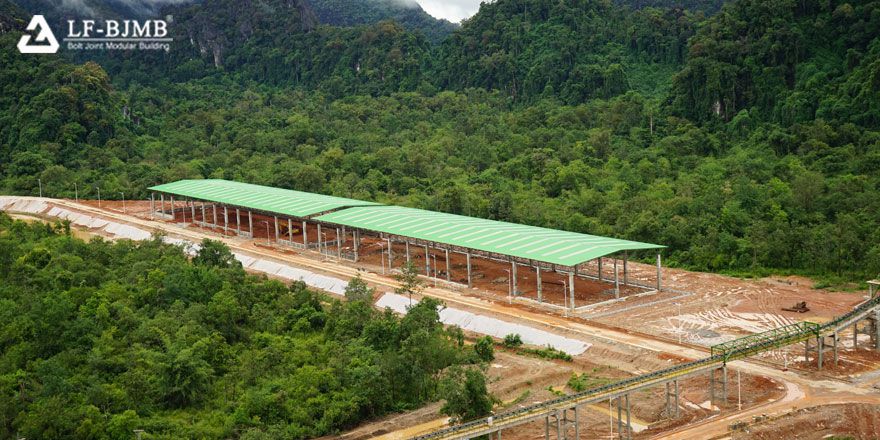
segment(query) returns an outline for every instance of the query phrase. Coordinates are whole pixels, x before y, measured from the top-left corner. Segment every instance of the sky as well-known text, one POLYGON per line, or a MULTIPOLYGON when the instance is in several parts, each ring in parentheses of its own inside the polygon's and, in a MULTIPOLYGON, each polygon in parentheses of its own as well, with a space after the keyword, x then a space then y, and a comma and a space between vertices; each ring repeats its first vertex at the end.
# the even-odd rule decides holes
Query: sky
POLYGON ((468 18, 476 13, 482 0, 418 0, 418 2, 427 13, 437 18, 443 18, 453 22, 459 22, 463 19, 468 18))

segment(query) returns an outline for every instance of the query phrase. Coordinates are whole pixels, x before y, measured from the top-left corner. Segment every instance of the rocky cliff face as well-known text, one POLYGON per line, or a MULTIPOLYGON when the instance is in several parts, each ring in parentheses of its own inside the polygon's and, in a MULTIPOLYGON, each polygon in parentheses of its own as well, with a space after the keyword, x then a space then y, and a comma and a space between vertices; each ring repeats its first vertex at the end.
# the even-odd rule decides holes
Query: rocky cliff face
POLYGON ((210 57, 216 67, 222 67, 225 58, 231 49, 245 44, 254 39, 276 41, 281 34, 308 33, 317 26, 317 18, 306 0, 206 0, 202 3, 181 7, 170 7, 162 10, 162 14, 172 16, 174 21, 173 30, 178 40, 187 41, 203 56, 210 57))

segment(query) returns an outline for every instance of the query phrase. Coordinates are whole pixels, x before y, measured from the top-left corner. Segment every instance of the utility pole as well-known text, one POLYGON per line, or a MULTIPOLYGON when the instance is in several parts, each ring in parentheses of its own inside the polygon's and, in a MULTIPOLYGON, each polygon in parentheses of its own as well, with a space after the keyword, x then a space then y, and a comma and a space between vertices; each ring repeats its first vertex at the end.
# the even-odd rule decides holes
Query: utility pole
POLYGON ((738 411, 742 410, 741 389, 741 374, 740 370, 737 370, 738 394, 738 411))

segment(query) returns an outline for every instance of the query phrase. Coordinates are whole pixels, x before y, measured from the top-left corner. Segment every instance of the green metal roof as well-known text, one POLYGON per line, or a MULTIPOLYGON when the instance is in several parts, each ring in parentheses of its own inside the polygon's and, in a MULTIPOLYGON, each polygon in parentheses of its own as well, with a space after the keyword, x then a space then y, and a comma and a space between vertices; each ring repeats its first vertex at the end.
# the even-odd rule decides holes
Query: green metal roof
POLYGON ((350 208, 316 217, 320 221, 466 248, 534 260, 547 263, 572 266, 603 256, 626 250, 659 249, 664 246, 524 225, 395 206, 371 206, 350 208))
POLYGON ((149 190, 170 194, 268 212, 298 217, 304 217, 346 207, 378 205, 377 203, 263 186, 217 179, 206 180, 184 180, 156 186, 148 188, 149 190))

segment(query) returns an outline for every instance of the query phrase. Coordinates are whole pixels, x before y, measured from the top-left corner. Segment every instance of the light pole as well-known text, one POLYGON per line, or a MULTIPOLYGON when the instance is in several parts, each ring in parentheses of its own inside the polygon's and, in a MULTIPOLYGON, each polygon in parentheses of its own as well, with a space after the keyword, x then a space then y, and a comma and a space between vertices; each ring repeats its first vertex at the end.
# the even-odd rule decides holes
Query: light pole
MULTIPOLYGON (((125 201, 125 197, 123 192, 120 192, 122 199, 123 213, 126 213, 125 201)), ((172 216, 174 213, 174 208, 172 205, 172 216)))
POLYGON ((681 317, 681 303, 679 302, 675 302, 677 303, 673 303, 677 306, 677 320, 678 318, 680 328, 678 334, 678 343, 681 344, 682 342, 682 337, 683 327, 681 317))

